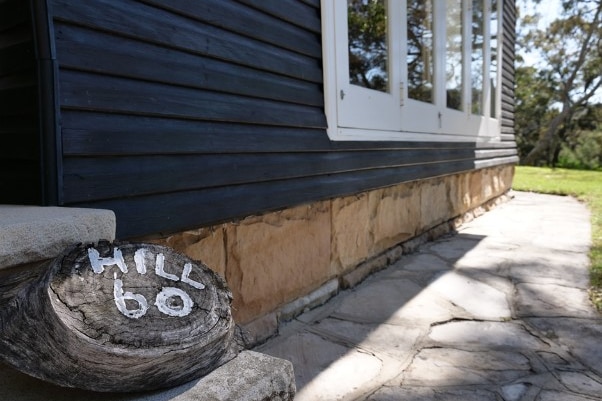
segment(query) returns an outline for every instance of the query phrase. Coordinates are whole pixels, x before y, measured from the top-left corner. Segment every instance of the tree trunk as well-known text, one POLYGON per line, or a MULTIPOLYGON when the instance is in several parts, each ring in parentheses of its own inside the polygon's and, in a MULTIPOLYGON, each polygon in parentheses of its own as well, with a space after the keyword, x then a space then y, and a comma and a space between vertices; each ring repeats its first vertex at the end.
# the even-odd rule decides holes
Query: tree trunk
POLYGON ((139 391, 175 386, 199 377, 211 371, 232 356, 235 348, 233 337, 235 326, 230 312, 231 294, 223 280, 204 265, 193 261, 168 248, 150 244, 110 243, 102 240, 98 245, 78 246, 52 261, 45 274, 17 294, 0 313, 0 358, 19 370, 36 377, 62 386, 109 392, 139 391))
POLYGON ((522 164, 527 165, 535 165, 538 160, 545 156, 546 160, 550 160, 548 153, 550 152, 552 143, 557 136, 558 130, 568 114, 568 110, 564 107, 560 114, 554 117, 544 134, 538 141, 534 147, 522 161, 522 164))

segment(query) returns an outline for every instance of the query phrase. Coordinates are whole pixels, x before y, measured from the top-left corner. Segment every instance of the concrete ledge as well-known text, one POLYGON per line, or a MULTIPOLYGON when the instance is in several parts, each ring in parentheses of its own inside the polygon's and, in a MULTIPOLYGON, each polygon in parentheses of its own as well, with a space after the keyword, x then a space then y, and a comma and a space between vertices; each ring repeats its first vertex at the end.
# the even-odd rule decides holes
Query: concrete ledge
POLYGON ((172 400, 206 400, 225 401, 230 400, 267 401, 284 401, 293 400, 296 392, 294 372, 292 362, 253 351, 243 351, 234 359, 218 368, 210 374, 204 377, 191 389, 189 397, 179 397, 172 400))
POLYGON ((171 389, 142 393, 119 394, 115 393, 99 393, 67 388, 62 388, 33 378, 0 364, 0 399, 14 401, 67 401, 76 400, 99 401, 238 401, 286 401, 293 400, 296 391, 293 367, 289 361, 253 351, 243 351, 238 356, 202 378, 171 389))
POLYGON ((50 259, 57 256, 69 246, 78 243, 96 242, 100 239, 114 240, 115 236, 116 221, 114 212, 107 210, 76 208, 46 207, 9 205, 0 205, 0 269, 18 265, 50 259))

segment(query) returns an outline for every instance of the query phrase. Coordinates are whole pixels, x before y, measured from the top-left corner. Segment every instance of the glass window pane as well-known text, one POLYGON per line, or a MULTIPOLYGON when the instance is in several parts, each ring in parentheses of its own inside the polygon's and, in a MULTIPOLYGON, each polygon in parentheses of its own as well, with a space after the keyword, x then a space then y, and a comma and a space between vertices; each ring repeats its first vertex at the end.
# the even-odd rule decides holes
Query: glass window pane
POLYGON ((432 0, 408 0, 407 5, 407 55, 406 59, 408 71, 408 96, 413 99, 431 103, 434 103, 434 61, 433 4, 432 0))
POLYGON ((462 28, 462 0, 447 0, 446 5, 446 56, 445 60, 446 76, 446 89, 447 107, 456 110, 463 110, 463 101, 462 97, 463 89, 463 51, 462 28))
POLYGON ((491 6, 490 29, 490 43, 491 49, 490 72, 490 115, 493 119, 497 117, 497 95, 498 53, 497 55, 498 47, 498 0, 492 0, 491 6))
POLYGON ((388 61, 387 16, 385 0, 347 0, 348 18, 349 71, 350 83, 356 85, 371 89, 387 92, 389 85, 388 61))
POLYGON ((473 0, 472 5, 472 12, 471 63, 471 112, 474 114, 483 115, 483 62, 484 55, 483 51, 484 35, 483 36, 484 17, 483 0, 473 0))

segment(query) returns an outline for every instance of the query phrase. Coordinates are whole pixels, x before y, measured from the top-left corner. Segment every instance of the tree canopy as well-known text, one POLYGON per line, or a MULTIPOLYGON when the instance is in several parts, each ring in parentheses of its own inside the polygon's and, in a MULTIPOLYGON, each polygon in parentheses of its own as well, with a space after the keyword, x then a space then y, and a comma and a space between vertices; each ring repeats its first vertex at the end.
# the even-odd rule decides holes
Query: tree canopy
POLYGON ((550 3, 539 0, 523 0, 531 3, 536 11, 520 16, 517 43, 516 94, 516 121, 517 143, 523 164, 538 165, 556 165, 560 158, 590 158, 587 163, 583 159, 580 167, 596 168, 602 165, 602 115, 600 101, 602 94, 602 0, 561 0, 561 13, 546 26, 537 25, 542 15, 538 10, 546 10, 550 3), (540 62, 528 66, 525 60, 528 55, 540 62), (590 149, 589 155, 579 153, 584 146, 590 149))

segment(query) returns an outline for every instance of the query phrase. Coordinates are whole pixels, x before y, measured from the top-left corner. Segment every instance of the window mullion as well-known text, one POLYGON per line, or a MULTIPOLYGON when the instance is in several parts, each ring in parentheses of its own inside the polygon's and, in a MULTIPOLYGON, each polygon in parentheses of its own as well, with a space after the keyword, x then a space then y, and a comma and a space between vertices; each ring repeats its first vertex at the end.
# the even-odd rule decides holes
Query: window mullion
POLYGON ((483 116, 487 117, 491 116, 490 109, 491 90, 490 79, 491 54, 490 37, 491 2, 491 0, 484 0, 483 27, 483 86, 482 106, 483 116))
POLYGON ((434 54, 435 62, 435 75, 434 84, 435 96, 434 103, 440 112, 445 110, 446 106, 446 32, 446 2, 434 1, 434 28, 435 50, 434 54))
POLYGON ((463 110, 470 116, 472 105, 472 83, 471 79, 472 41, 472 0, 463 0, 462 7, 462 17, 463 21, 462 25, 463 49, 462 48, 463 56, 463 99, 464 103, 463 110))
POLYGON ((496 91, 496 105, 495 103, 496 110, 495 117, 501 121, 501 97, 502 93, 501 89, 502 85, 502 67, 504 39, 503 30, 504 0, 497 0, 497 7, 496 11, 497 15, 497 45, 496 49, 497 55, 496 54, 497 70, 497 81, 496 79, 497 84, 495 89, 496 91))
MULTIPOLYGON (((405 0, 389 0, 388 5, 389 25, 390 61, 389 65, 391 77, 391 91, 397 105, 401 107, 407 95, 407 75, 404 71, 403 65, 405 62, 405 34, 403 31, 404 24, 402 24, 402 11, 405 7, 405 0)), ((399 120, 398 125, 402 123, 399 120)))

